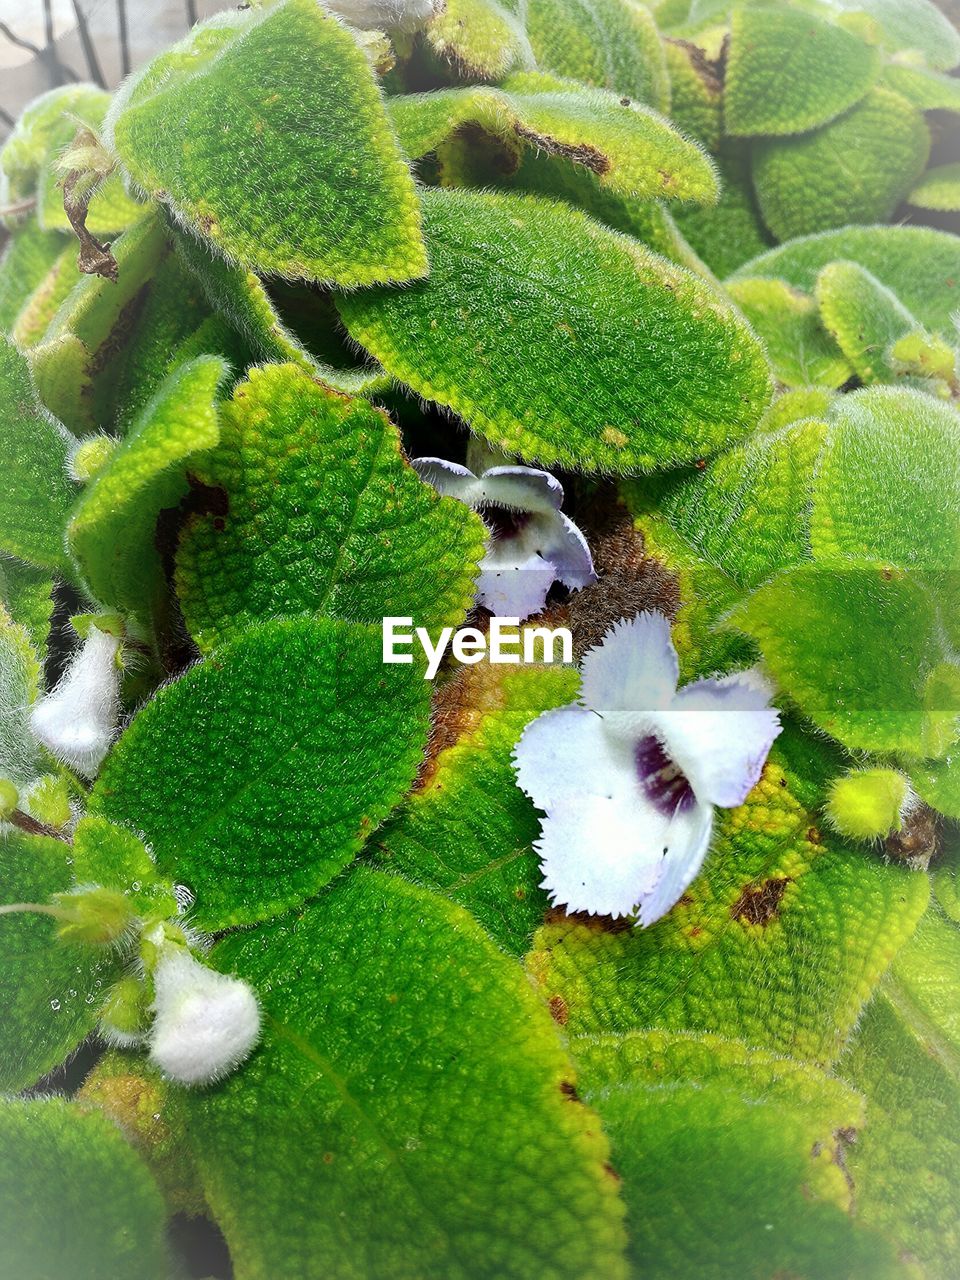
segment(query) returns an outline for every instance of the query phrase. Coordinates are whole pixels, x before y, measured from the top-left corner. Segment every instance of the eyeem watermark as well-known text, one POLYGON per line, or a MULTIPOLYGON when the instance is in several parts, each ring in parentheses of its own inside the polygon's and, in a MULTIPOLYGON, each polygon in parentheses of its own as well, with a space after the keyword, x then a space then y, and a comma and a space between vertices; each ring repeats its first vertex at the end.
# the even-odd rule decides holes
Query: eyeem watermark
POLYGON ((573 642, 569 628, 526 627, 521 631, 519 617, 492 617, 486 633, 472 627, 456 629, 447 626, 441 630, 435 644, 426 628, 413 626, 413 617, 392 616, 382 618, 382 659, 384 664, 409 664, 413 662, 413 646, 418 642, 428 660, 424 679, 433 680, 448 649, 458 662, 469 665, 480 662, 486 655, 493 664, 548 663, 559 662, 569 664, 573 662, 573 642))

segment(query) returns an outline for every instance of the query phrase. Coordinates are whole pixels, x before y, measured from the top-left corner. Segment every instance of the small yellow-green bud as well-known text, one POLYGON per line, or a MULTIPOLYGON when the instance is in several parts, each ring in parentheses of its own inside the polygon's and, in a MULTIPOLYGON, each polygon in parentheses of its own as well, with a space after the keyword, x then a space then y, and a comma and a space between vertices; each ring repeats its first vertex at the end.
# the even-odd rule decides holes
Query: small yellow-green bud
POLYGON ((52 901, 60 921, 58 936, 65 941, 95 945, 109 945, 117 941, 130 930, 136 919, 126 896, 118 890, 95 886, 79 888, 54 895, 52 901))
POLYGON ((11 782, 5 779, 0 779, 0 820, 8 820, 10 816, 19 806, 19 793, 17 787, 11 782))
POLYGON ((132 975, 121 979, 110 989, 100 1014, 100 1029, 104 1039, 114 1047, 131 1047, 139 1041, 150 1022, 149 1003, 144 982, 132 975))
POLYGON ((915 800, 907 778, 891 768, 874 768, 853 771, 834 780, 830 787, 826 813, 828 821, 837 832, 850 839, 866 841, 885 838, 893 831, 900 831, 904 817, 915 800))
POLYGON ((80 442, 73 455, 71 463, 71 471, 74 479, 80 483, 86 483, 100 473, 112 457, 120 442, 118 438, 103 433, 99 433, 80 442))
POLYGON ((72 819, 69 783, 65 777, 50 774, 43 777, 31 788, 25 799, 31 816, 48 826, 58 830, 65 828, 72 819))

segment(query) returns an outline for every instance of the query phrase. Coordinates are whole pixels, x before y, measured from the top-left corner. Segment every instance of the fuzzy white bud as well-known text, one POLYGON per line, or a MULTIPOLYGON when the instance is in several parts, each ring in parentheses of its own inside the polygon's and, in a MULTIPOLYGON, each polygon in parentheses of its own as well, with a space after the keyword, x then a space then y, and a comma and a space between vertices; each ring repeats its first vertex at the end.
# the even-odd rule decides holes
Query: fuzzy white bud
POLYGON ((85 777, 94 778, 113 741, 119 717, 119 672, 116 661, 120 643, 118 638, 92 626, 88 635, 54 690, 36 703, 32 710, 30 721, 35 736, 55 757, 85 777))
POLYGON ((260 1010, 252 989, 242 979, 222 974, 201 964, 181 945, 167 945, 163 949, 153 974, 155 997, 153 1008, 155 1019, 150 1035, 150 1059, 170 1078, 187 1085, 201 1085, 215 1081, 227 1075, 244 1061, 258 1041, 260 1032, 260 1010))
POLYGON ((327 7, 349 24, 359 29, 401 30, 410 31, 426 23, 442 6, 442 0, 327 0, 327 7))

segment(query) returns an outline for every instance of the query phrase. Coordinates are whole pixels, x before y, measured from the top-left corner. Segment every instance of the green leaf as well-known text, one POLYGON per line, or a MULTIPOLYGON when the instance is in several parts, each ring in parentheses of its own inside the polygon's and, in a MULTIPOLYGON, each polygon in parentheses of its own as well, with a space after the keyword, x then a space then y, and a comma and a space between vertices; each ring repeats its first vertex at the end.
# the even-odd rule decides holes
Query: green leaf
POLYGON ((810 134, 786 140, 769 140, 756 144, 752 171, 761 213, 772 234, 782 240, 852 223, 887 220, 924 170, 930 153, 930 134, 922 114, 913 105, 887 89, 876 88, 846 114, 810 134))
POLYGON ((68 243, 26 300, 12 327, 11 336, 21 348, 29 348, 37 344, 44 336, 52 320, 69 294, 82 277, 77 264, 77 249, 75 243, 68 243))
POLYGON ((252 356, 259 360, 271 362, 293 362, 338 390, 354 395, 382 389, 391 381, 380 367, 372 363, 368 367, 336 368, 308 350, 295 334, 284 324, 262 281, 256 274, 225 260, 192 236, 177 235, 177 254, 200 285, 211 307, 237 330, 249 345, 252 356))
POLYGON ((418 883, 434 888, 469 910, 506 951, 520 956, 528 947, 534 930, 542 921, 547 905, 538 855, 532 846, 539 833, 539 820, 532 804, 516 785, 511 756, 525 726, 542 712, 575 700, 578 684, 577 672, 569 668, 531 667, 508 673, 497 684, 496 704, 436 756, 417 790, 376 839, 379 861, 418 883))
POLYGON ((734 135, 785 135, 805 133, 836 118, 866 96, 881 67, 878 52, 853 34, 806 11, 780 6, 773 8, 744 7, 733 10, 731 41, 725 72, 724 121, 727 133, 734 135))
POLYGON ((110 97, 106 91, 92 84, 74 83, 59 86, 37 97, 27 106, 0 152, 0 169, 8 180, 5 199, 20 200, 35 194, 42 169, 59 150, 71 142, 77 130, 76 118, 92 123, 100 123, 110 97))
POLYGON ((919 182, 912 189, 907 197, 908 203, 924 209, 949 212, 960 211, 960 163, 950 163, 928 169, 919 182))
POLYGON ((890 62, 883 70, 882 83, 896 92, 922 110, 943 110, 960 112, 960 81, 953 77, 932 72, 922 67, 902 65, 890 62))
POLYGON ((0 617, 0 778, 13 783, 20 790, 35 782, 41 771, 38 747, 29 724, 30 709, 38 693, 41 677, 40 661, 25 628, 14 623, 8 615, 0 617))
POLYGON ((543 927, 529 961, 531 972, 572 1036, 643 1029, 707 1031, 826 1066, 839 1054, 878 978, 912 932, 928 900, 926 877, 889 866, 819 834, 812 815, 794 794, 804 790, 784 749, 785 732, 744 807, 716 812, 716 836, 704 870, 669 914, 645 931, 596 918, 570 917, 543 927))
POLYGON ((615 1180, 604 1167, 608 1148, 594 1117, 570 1095, 574 1075, 547 1016, 518 965, 500 952, 462 908, 397 878, 358 868, 302 913, 227 939, 212 955, 218 969, 239 974, 258 991, 264 1010, 264 1042, 245 1067, 218 1087, 186 1095, 187 1120, 208 1201, 232 1251, 238 1280, 318 1273, 336 1280, 364 1280, 371 1276, 415 1276, 425 1280, 522 1280, 547 1273, 559 1280, 580 1280, 589 1274, 623 1280, 622 1213, 615 1180), (251 1159, 250 1115, 256 1115, 257 1159, 251 1159))
POLYGON ((34 650, 41 654, 46 652, 54 606, 52 596, 54 584, 50 573, 7 558, 0 567, 0 595, 12 619, 26 629, 34 650))
POLYGON ((154 198, 169 204, 179 219, 229 257, 254 270, 351 285, 416 278, 427 270, 412 179, 394 141, 367 58, 339 21, 311 0, 285 0, 275 6, 216 15, 124 83, 109 112, 104 133, 135 182, 154 198))
POLYGON ((713 204, 720 195, 716 175, 707 155, 657 114, 639 105, 627 104, 612 93, 587 89, 571 84, 553 92, 507 91, 484 86, 394 97, 388 101, 389 111, 402 146, 413 157, 421 157, 463 128, 476 127, 507 142, 541 150, 596 173, 601 189, 641 200, 665 199, 713 204))
POLYGON ((65 241, 60 235, 43 232, 34 220, 13 232, 9 236, 0 261, 0 333, 10 334, 23 308, 51 270, 64 249, 65 241))
POLYGON ((84 1111, 62 1098, 10 1100, 0 1103, 0 1141, 5 1155, 0 1168, 0 1273, 18 1280, 43 1280, 68 1275, 75 1280, 163 1280, 171 1274, 165 1234, 165 1215, 161 1196, 147 1168, 110 1120, 100 1113, 84 1111))
POLYGON ((348 863, 413 782, 428 734, 429 687, 417 666, 383 666, 380 629, 324 620, 273 621, 252 629, 161 691, 138 713, 106 761, 90 799, 91 811, 143 834, 162 874, 188 885, 197 898, 192 918, 200 928, 214 929, 263 919, 314 894, 348 863))
POLYGON ((779 569, 809 558, 809 510, 814 479, 829 431, 825 422, 805 419, 775 432, 765 432, 721 455, 707 468, 684 475, 665 496, 661 509, 673 527, 703 557, 742 586, 756 586, 779 569))
POLYGON ((176 584, 187 625, 202 652, 208 652, 256 622, 280 616, 320 614, 376 624, 385 616, 413 616, 417 626, 458 625, 473 601, 475 579, 486 535, 483 523, 455 498, 441 498, 410 469, 403 458, 398 432, 382 410, 329 389, 289 363, 254 368, 222 409, 221 445, 193 469, 203 483, 224 493, 224 510, 193 517, 183 531, 177 556, 176 584))
POLYGON ((853 1090, 812 1066, 718 1037, 652 1031, 574 1040, 572 1047, 581 1071, 580 1092, 598 1110, 613 1144, 613 1162, 624 1181, 633 1261, 638 1274, 674 1279, 694 1272, 702 1280, 788 1275, 809 1280, 867 1280, 904 1275, 887 1243, 853 1222, 854 1186, 845 1172, 845 1157, 864 1124, 864 1101, 853 1090))
POLYGON ((723 131, 722 122, 723 84, 702 50, 695 44, 681 40, 668 39, 663 42, 671 89, 671 100, 668 114, 677 127, 697 139, 714 152, 719 148, 723 131))
POLYGON ((960 687, 960 667, 954 662, 944 623, 943 591, 938 579, 893 568, 882 560, 850 560, 844 565, 808 564, 785 570, 765 584, 729 615, 728 622, 758 643, 767 670, 807 718, 852 750, 897 751, 917 757, 944 755, 957 733, 960 687))
POLYGON ((862 382, 891 382, 897 375, 890 358, 890 347, 900 338, 918 329, 918 322, 893 293, 870 273, 856 263, 840 261, 826 265, 817 278, 816 295, 823 321, 862 382))
POLYGON ((925 1277, 951 1277, 960 1244, 960 1184, 957 1177, 960 1166, 960 1089, 955 1072, 946 1065, 931 1043, 922 1020, 916 1023, 912 1009, 903 1006, 894 989, 883 989, 867 1010, 854 1041, 836 1068, 868 1097, 868 1123, 847 1155, 847 1166, 856 1185, 860 1217, 883 1231, 907 1257, 915 1259, 925 1277))
POLYGON ((850 8, 860 12, 851 16, 851 22, 856 21, 860 13, 865 13, 873 20, 871 34, 875 34, 882 48, 895 55, 916 54, 932 69, 946 71, 956 66, 960 59, 960 35, 944 13, 930 0, 857 0, 852 4, 847 0, 828 0, 842 13, 850 8))
POLYGON ((749 158, 744 145, 736 140, 725 139, 720 145, 716 158, 721 180, 721 198, 716 206, 708 208, 682 207, 674 210, 674 216, 680 230, 700 257, 721 277, 730 273, 746 259, 763 251, 770 239, 759 218, 749 167, 749 158))
POLYGON ((902 304, 931 332, 949 331, 952 325, 951 317, 957 306, 957 284, 960 279, 960 237, 925 227, 900 226, 852 227, 800 238, 765 253, 740 267, 734 274, 733 280, 759 276, 780 278, 809 293, 813 292, 818 274, 829 263, 839 260, 854 262, 867 270, 895 294, 902 304))
POLYGON ((780 280, 760 278, 732 281, 727 290, 765 343, 777 380, 787 386, 802 387, 816 384, 834 388, 841 386, 853 373, 852 367, 836 343, 821 325, 816 303, 810 296, 780 280))
POLYGON ((97 276, 84 276, 66 298, 51 321, 43 342, 32 350, 31 361, 41 400, 70 429, 78 433, 93 430, 113 417, 111 367, 127 335, 127 327, 141 300, 143 289, 157 269, 168 247, 164 230, 154 213, 150 213, 124 232, 110 248, 118 265, 118 280, 114 282, 97 276))
POLYGON ((426 27, 425 34, 430 49, 443 62, 452 63, 463 79, 497 80, 516 67, 533 67, 534 59, 527 34, 511 0, 503 4, 495 0, 447 0, 426 27))
POLYGON ((152 918, 161 921, 178 915, 178 905, 170 884, 159 876, 152 858, 140 840, 128 830, 97 816, 84 816, 74 830, 73 858, 74 876, 79 884, 94 884, 122 891, 130 900, 132 907, 141 918, 152 918))
POLYGON ((219 436, 216 396, 218 387, 226 375, 226 364, 216 356, 203 356, 170 373, 104 467, 84 490, 69 520, 68 541, 94 597, 107 606, 134 613, 146 622, 157 592, 164 590, 163 571, 155 541, 156 520, 161 509, 175 506, 187 491, 186 466, 195 456, 216 446, 219 436))
POLYGON ((825 452, 817 474, 811 518, 811 543, 814 556, 824 562, 846 557, 885 560, 903 568, 914 567, 926 571, 960 569, 960 526, 943 514, 960 504, 960 417, 952 407, 931 396, 906 388, 876 387, 836 399, 826 415, 832 426, 830 448, 825 452))
POLYGON ((571 209, 530 198, 435 190, 422 193, 432 267, 429 280, 402 290, 370 290, 341 295, 337 303, 350 334, 419 394, 453 409, 497 447, 543 463, 617 472, 666 466, 714 452, 740 436, 761 416, 769 395, 769 377, 762 351, 749 329, 702 281, 571 209), (620 376, 625 366, 633 371, 629 381, 620 376))
POLYGON ((62 426, 38 403, 27 360, 11 342, 0 337, 0 424, 4 462, 0 484, 0 549, 42 568, 69 574, 69 563, 63 546, 66 520, 75 492, 67 474, 68 437, 62 426))
POLYGON ((529 0, 524 9, 530 42, 539 67, 630 98, 667 113, 670 105, 670 84, 664 52, 654 20, 646 8, 629 0, 529 0))
POLYGON ((937 811, 954 820, 960 820, 960 755, 952 751, 944 760, 928 760, 912 763, 907 770, 912 785, 921 799, 937 811))
MULTIPOLYGON (((61 1063, 93 1029, 106 989, 122 970, 117 954, 101 949, 62 943, 56 939, 56 921, 48 915, 26 912, 2 916, 0 925, 0 1089, 15 1092, 33 1084, 46 1073, 61 1063)), ((56 839, 8 834, 0 840, 0 902, 46 903, 53 893, 67 890, 73 885, 68 845, 56 839)))

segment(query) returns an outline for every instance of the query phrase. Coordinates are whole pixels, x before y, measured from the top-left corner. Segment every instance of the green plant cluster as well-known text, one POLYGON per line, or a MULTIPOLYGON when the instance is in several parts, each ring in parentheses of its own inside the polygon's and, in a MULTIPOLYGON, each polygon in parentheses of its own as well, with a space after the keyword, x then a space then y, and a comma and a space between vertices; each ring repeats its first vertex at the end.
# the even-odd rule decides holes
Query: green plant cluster
POLYGON ((957 164, 936 162, 949 113, 960 113, 960 34, 929 0, 659 0, 449 0, 417 24, 389 5, 372 33, 314 0, 279 0, 218 14, 108 94, 84 85, 54 90, 27 109, 0 155, 6 238, 0 284, 0 1277, 161 1280, 180 1274, 184 1218, 222 1232, 236 1280, 617 1280, 628 1277, 776 1280, 952 1280, 960 1247, 960 336, 960 236, 921 221, 960 208, 957 164), (569 504, 593 551, 597 583, 550 597, 541 622, 570 627, 578 655, 640 609, 669 614, 684 680, 756 665, 773 686, 784 729, 745 804, 719 812, 707 864, 673 909, 651 927, 552 910, 540 881, 537 810, 515 783, 512 754, 527 723, 578 696, 572 666, 422 668, 382 663, 380 618, 409 615, 429 631, 487 620, 474 595, 489 532, 480 515, 422 481, 408 458, 430 454, 562 470, 569 504), (162 956, 170 951, 256 994, 260 1039, 236 1069, 190 1088, 149 1053, 162 956), (84 643, 107 636, 119 731, 98 770, 58 758, 35 732, 36 714, 84 643))

